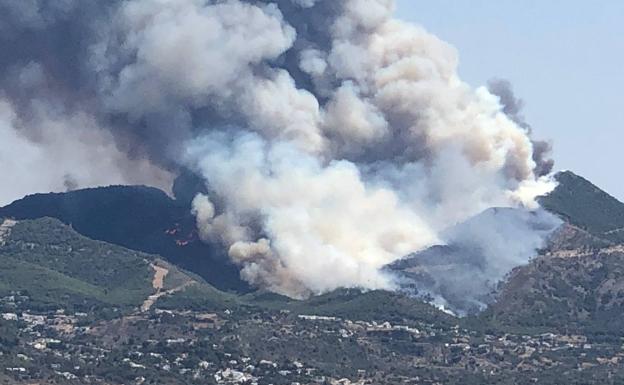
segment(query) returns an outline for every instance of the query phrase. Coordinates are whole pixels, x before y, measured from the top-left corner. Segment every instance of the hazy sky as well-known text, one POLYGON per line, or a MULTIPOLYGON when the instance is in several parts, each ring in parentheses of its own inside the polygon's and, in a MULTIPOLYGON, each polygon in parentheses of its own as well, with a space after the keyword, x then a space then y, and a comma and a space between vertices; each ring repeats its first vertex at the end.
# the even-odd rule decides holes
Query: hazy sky
POLYGON ((624 0, 522 0, 397 0, 399 17, 420 24, 458 49, 460 58, 460 72, 464 80, 473 85, 482 85, 493 76, 511 80, 518 96, 523 98, 526 106, 524 115, 534 128, 536 137, 553 140, 555 148, 556 169, 569 169, 587 178, 621 200, 624 200, 624 84, 624 0))

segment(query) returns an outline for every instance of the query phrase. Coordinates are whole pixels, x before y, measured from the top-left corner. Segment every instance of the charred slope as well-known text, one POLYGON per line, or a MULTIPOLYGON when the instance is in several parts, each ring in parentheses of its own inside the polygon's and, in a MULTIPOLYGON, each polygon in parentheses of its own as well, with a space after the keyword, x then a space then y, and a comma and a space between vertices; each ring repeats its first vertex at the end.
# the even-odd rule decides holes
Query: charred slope
POLYGON ((218 247, 212 247, 200 241, 197 236, 194 220, 189 207, 171 198, 158 189, 142 186, 112 186, 80 190, 64 193, 37 194, 28 196, 0 209, 0 217, 14 218, 20 220, 47 217, 55 218, 71 226, 81 234, 90 238, 111 243, 135 250, 158 255, 183 268, 197 274, 219 289, 230 291, 247 291, 249 286, 240 279, 237 267, 233 265, 218 247))

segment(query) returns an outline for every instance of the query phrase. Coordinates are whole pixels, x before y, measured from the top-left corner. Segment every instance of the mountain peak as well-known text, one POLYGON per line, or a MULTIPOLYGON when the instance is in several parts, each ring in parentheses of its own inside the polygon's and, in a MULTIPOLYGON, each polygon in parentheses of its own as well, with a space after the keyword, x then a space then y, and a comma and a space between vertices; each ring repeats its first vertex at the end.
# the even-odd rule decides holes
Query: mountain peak
POLYGON ((593 235, 616 242, 624 242, 624 204, 584 178, 569 171, 564 171, 557 174, 555 178, 559 183, 554 191, 540 199, 541 205, 547 210, 559 216, 567 222, 588 232, 593 235))

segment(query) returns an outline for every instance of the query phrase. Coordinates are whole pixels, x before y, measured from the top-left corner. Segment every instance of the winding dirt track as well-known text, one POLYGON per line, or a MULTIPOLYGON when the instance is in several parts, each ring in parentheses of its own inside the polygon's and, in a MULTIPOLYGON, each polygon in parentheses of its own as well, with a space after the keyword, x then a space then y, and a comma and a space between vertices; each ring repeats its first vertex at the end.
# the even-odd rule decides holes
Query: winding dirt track
MULTIPOLYGON (((152 281, 152 286, 155 291, 155 293, 147 297, 140 307, 140 312, 147 312, 160 297, 174 293, 182 290, 195 282, 190 280, 174 288, 164 291, 163 292, 165 278, 169 273, 169 269, 158 265, 154 263, 149 264, 154 270, 154 275, 152 281)), ((4 245, 5 242, 10 233, 12 227, 14 227, 18 222, 11 219, 5 219, 0 225, 0 246, 4 245)))
POLYGON ((154 304, 160 297, 174 293, 182 290, 194 282, 195 281, 190 280, 177 287, 173 288, 169 290, 163 291, 164 285, 164 278, 169 274, 169 270, 161 266, 152 263, 151 266, 154 270, 154 276, 152 281, 152 285, 156 292, 148 297, 143 303, 140 308, 140 312, 145 312, 149 311, 154 304))

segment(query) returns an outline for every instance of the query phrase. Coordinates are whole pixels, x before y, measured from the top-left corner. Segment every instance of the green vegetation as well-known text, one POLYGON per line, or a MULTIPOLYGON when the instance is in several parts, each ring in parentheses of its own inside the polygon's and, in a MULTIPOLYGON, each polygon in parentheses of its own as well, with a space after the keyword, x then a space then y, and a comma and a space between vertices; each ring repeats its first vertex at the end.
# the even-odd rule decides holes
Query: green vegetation
POLYGON ((13 322, 7 321, 0 319, 0 353, 6 353, 18 345, 19 341, 18 336, 18 330, 17 323, 13 322))
POLYGON ((288 309, 299 314, 308 314, 332 316, 355 320, 387 320, 391 322, 421 322, 434 323, 444 327, 456 323, 456 318, 451 316, 428 304, 418 299, 409 297, 402 294, 385 291, 370 291, 364 292, 354 289, 341 289, 324 295, 312 297, 305 301, 295 301, 289 303, 288 309))
POLYGON ((214 311, 237 308, 245 304, 240 301, 238 296, 222 292, 204 283, 196 283, 190 285, 182 290, 173 294, 162 297, 158 302, 158 308, 171 310, 172 309, 182 309, 198 311, 214 311))
POLYGON ((567 171, 557 174, 556 178, 559 183, 558 187, 551 193, 540 199, 541 205, 549 211, 558 215, 568 222, 596 236, 617 242, 624 242, 624 204, 600 189, 585 179, 571 172, 567 171))
POLYGON ((156 265, 166 269, 168 271, 163 281, 163 290, 170 290, 179 288, 186 285, 191 281, 203 282, 203 280, 199 277, 185 271, 180 270, 171 264, 157 258, 156 265))
MULTIPOLYGON (((304 300, 296 300, 262 290, 245 294, 224 292, 161 257, 86 238, 56 219, 22 220, 12 227, 0 249, 0 313, 8 313, 0 322, 0 369, 7 369, 0 376, 0 382, 17 383, 43 378, 58 383, 74 383, 61 373, 71 373, 79 378, 97 377, 108 383, 134 383, 138 377, 152 384, 184 384, 217 383, 215 375, 229 368, 248 372, 273 384, 313 383, 318 376, 357 378, 364 375, 379 384, 405 383, 406 378, 419 378, 422 383, 467 384, 528 384, 536 382, 550 384, 621 383, 624 375, 616 366, 624 361, 621 345, 624 330, 624 251, 617 248, 624 225, 624 205, 571 172, 558 175, 560 185, 550 196, 541 198, 544 206, 572 224, 561 228, 552 238, 546 254, 513 271, 499 289, 496 302, 481 314, 459 319, 441 311, 419 299, 395 292, 342 289, 304 300), (152 264, 165 272, 162 291, 156 294, 153 284, 155 273, 152 264), (138 307, 153 300, 155 305, 139 313, 138 307), (30 317, 27 313, 42 314, 42 322, 30 317), (38 333, 49 339, 44 348, 38 333)), ((111 230, 106 227, 118 220, 128 220, 118 213, 105 224, 83 223, 103 234, 130 243, 140 221, 111 230)), ((192 264, 203 264, 201 249, 175 246, 180 253, 191 250, 192 264)), ((162 227, 150 229, 150 234, 162 234, 162 227)), ((141 241, 150 244, 149 236, 141 241)))
POLYGON ((383 320, 410 324, 418 322, 434 323, 446 327, 457 323, 457 319, 418 299, 387 291, 369 291, 363 292, 356 289, 341 289, 322 295, 312 297, 306 300, 297 300, 267 292, 259 292, 241 296, 221 292, 205 284, 194 284, 181 291, 159 299, 158 307, 162 309, 182 309, 198 311, 219 311, 227 309, 237 312, 270 311, 287 311, 295 314, 327 316, 353 320, 374 321, 383 320))
POLYGON ((482 325, 496 326, 515 331, 531 332, 556 330, 562 332, 586 333, 593 336, 610 335, 617 337, 624 336, 624 320, 621 316, 624 312, 624 253, 612 252, 597 252, 591 256, 580 258, 539 258, 528 265, 515 270, 503 288, 496 303, 478 317, 482 325))
POLYGON ((56 219, 45 218, 18 222, 11 230, 8 242, 0 248, 0 297, 16 292, 29 297, 30 305, 36 309, 53 309, 88 310, 107 308, 117 308, 128 311, 137 308, 154 290, 151 283, 155 273, 149 263, 155 263, 168 270, 163 289, 173 292, 158 298, 157 307, 164 309, 181 309, 203 311, 218 311, 227 309, 241 311, 268 309, 275 310, 286 310, 299 314, 310 314, 332 316, 358 320, 376 320, 436 322, 445 325, 453 323, 453 318, 420 300, 389 292, 379 291, 362 292, 358 290, 341 290, 299 301, 271 293, 261 292, 241 296, 220 291, 206 283, 199 277, 181 270, 172 265, 153 256, 103 242, 92 240, 80 235, 56 219))
POLYGON ((111 186, 79 190, 63 193, 34 194, 0 208, 0 217, 13 218, 19 220, 37 219, 47 217, 55 218, 70 226, 77 232, 91 239, 102 241, 145 253, 156 255, 188 271, 194 272, 212 285, 222 290, 244 292, 249 290, 248 285, 240 279, 237 267, 231 264, 221 248, 200 241, 196 232, 195 219, 191 212, 189 202, 181 202, 174 200, 161 190, 143 186, 111 186))
POLYGON ((5 245, 0 248, 0 295, 6 296, 13 292, 18 292, 29 297, 33 307, 44 309, 71 308, 89 309, 95 307, 111 307, 130 308, 138 306, 153 290, 151 284, 153 273, 148 260, 150 256, 105 243, 91 240, 76 233, 55 219, 46 218, 37 220, 20 222, 11 229, 9 238, 5 245))

